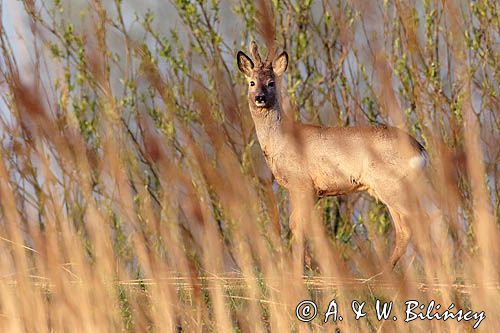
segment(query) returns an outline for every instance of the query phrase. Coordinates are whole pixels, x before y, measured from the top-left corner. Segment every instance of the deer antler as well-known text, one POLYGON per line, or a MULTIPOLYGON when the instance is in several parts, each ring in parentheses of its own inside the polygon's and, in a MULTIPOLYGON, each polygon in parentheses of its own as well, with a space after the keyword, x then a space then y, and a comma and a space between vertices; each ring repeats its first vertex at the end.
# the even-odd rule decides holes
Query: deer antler
POLYGON ((250 52, 257 66, 259 66, 263 63, 262 62, 260 55, 258 51, 258 47, 256 42, 254 41, 252 41, 250 47, 250 52))
POLYGON ((274 42, 269 45, 268 48, 268 52, 266 56, 265 63, 267 64, 271 64, 274 59, 276 55, 276 47, 274 42))

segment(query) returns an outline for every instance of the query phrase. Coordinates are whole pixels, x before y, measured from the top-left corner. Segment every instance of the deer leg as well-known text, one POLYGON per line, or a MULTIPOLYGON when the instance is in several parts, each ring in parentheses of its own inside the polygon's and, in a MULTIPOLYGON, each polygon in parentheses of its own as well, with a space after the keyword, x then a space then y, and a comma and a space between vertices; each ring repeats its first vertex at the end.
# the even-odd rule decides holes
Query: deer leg
POLYGON ((393 251, 390 260, 390 266, 388 269, 392 270, 395 266, 401 257, 406 253, 407 249, 411 236, 411 229, 407 224, 406 217, 397 212, 390 210, 391 215, 394 223, 395 231, 395 243, 393 251))
POLYGON ((295 274, 300 274, 301 277, 303 273, 304 255, 304 234, 305 226, 310 222, 311 214, 314 208, 315 197, 314 196, 314 192, 309 190, 297 190, 295 191, 290 191, 290 196, 292 211, 290 218, 290 227, 292 235, 292 256, 294 271, 295 274))
POLYGON ((384 267, 382 271, 369 278, 364 281, 364 284, 378 277, 386 274, 390 274, 399 260, 405 253, 409 242, 411 237, 411 230, 407 224, 404 215, 401 214, 393 210, 389 209, 394 224, 395 234, 395 243, 393 251, 390 260, 389 264, 384 267))

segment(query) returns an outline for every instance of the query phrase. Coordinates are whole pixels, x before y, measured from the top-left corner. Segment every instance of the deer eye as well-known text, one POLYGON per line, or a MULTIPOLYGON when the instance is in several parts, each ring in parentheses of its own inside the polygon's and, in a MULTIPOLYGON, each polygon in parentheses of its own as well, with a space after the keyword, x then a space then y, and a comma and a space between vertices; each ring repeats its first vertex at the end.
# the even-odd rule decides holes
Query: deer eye
POLYGON ((255 82, 254 81, 250 81, 250 86, 255 86, 255 82))
POLYGON ((276 84, 272 81, 268 83, 268 87, 274 87, 275 85, 276 84))

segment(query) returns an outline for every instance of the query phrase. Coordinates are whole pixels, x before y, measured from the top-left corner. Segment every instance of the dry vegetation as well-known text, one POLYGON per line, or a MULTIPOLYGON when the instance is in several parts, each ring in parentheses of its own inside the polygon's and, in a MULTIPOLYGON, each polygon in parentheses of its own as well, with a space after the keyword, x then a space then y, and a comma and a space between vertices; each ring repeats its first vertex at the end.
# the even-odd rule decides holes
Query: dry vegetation
POLYGON ((500 22, 498 1, 485 1, 255 1, 158 1, 74 1, 9 0, 1 2, 0 53, 0 332, 105 332, 124 331, 241 332, 378 331, 472 331, 473 321, 404 321, 404 300, 412 299, 486 312, 479 330, 490 333, 500 326, 499 167, 500 22), (274 183, 259 149, 245 97, 245 80, 236 68, 235 54, 254 38, 286 49, 292 59, 284 81, 288 114, 304 122, 341 126, 384 122, 408 129, 426 148, 432 160, 431 178, 446 220, 433 245, 426 243, 435 260, 423 260, 413 245, 392 277, 365 282, 388 257, 394 233, 385 207, 364 194, 319 200, 317 207, 323 218, 307 239, 307 260, 302 278, 291 275, 288 194, 274 183), (320 315, 309 324, 295 319, 295 307, 301 299, 316 299, 322 312, 332 298, 336 298, 344 321, 324 324, 320 315), (378 321, 374 314, 374 300, 395 301, 396 321, 378 321), (352 300, 366 301, 367 316, 355 322, 350 305, 352 300))

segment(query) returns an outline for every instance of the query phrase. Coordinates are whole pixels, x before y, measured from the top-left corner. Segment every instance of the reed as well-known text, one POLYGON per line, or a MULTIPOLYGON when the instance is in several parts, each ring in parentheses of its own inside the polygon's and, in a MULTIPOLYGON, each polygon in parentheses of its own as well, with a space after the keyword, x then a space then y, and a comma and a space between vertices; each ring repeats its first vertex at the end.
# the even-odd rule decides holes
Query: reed
POLYGON ((140 3, 132 1, 0 1, 0 331, 11 332, 150 332, 319 332, 324 330, 345 332, 428 331, 472 332, 475 320, 416 320, 405 323, 405 301, 416 300, 427 305, 433 299, 446 310, 448 306, 487 314, 477 330, 488 332, 500 326, 499 207, 499 29, 498 4, 493 1, 291 1, 182 1, 140 3), (294 60, 283 77, 284 113, 302 122, 328 126, 345 126, 384 123, 409 131, 428 151, 431 163, 429 175, 445 219, 438 225, 421 218, 420 223, 429 230, 430 244, 412 244, 390 277, 368 280, 388 259, 395 234, 385 205, 364 194, 323 198, 314 206, 322 220, 306 236, 304 276, 292 274, 289 194, 273 180, 259 146, 247 102, 245 77, 237 69, 235 54, 252 40, 285 49, 294 60), (307 324, 296 319, 296 306, 303 300, 313 300, 318 306, 318 317, 307 324), (395 303, 390 319, 379 321, 376 316, 376 300, 395 303), (323 322, 325 311, 334 298, 343 320, 323 322), (366 316, 355 321, 351 301, 365 302, 366 316), (421 252, 422 247, 432 254, 432 260, 421 252))

